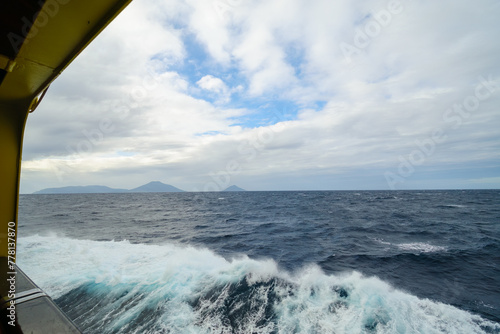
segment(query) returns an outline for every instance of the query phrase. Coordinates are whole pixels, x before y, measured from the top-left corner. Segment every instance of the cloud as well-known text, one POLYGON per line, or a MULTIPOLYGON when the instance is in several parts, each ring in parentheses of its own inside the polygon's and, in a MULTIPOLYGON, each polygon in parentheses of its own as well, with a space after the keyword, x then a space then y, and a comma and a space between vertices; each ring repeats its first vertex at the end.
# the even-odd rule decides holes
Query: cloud
POLYGON ((491 184, 497 187, 500 185, 500 177, 493 177, 489 178, 485 178, 473 179, 469 181, 472 183, 487 184, 491 184))
POLYGON ((221 79, 213 77, 212 75, 206 75, 197 82, 198 86, 209 91, 211 91, 217 93, 224 93, 228 91, 227 87, 221 79))
POLYGON ((231 180, 246 188, 291 189, 294 184, 303 188, 349 188, 342 175, 356 188, 389 188, 383 173, 398 175, 401 161, 417 161, 410 176, 400 177, 397 187, 429 187, 435 179, 422 179, 424 175, 441 175, 441 187, 484 183, 468 181, 482 178, 475 175, 484 169, 489 169, 488 180, 499 176, 500 68, 498 64, 500 44, 496 42, 500 27, 497 19, 500 7, 495 0, 422 2, 274 0, 268 1, 136 0, 95 40, 53 84, 40 107, 29 118, 25 137, 22 186, 27 192, 50 186, 98 183, 119 187, 133 187, 149 181, 153 177, 189 190, 200 189, 214 181, 213 175, 230 175, 231 180), (471 171, 453 180, 445 179, 443 172, 458 167, 471 171), (227 172, 237 165, 238 171, 227 172))

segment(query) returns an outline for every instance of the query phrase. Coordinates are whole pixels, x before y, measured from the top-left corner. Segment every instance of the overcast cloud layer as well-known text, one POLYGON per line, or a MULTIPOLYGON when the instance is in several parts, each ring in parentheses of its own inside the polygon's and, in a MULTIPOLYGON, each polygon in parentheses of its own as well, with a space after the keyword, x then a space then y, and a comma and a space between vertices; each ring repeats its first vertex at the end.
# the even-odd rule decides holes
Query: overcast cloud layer
POLYGON ((496 0, 389 1, 315 0, 277 0, 263 1, 241 0, 134 0, 132 4, 108 27, 52 85, 40 107, 28 118, 23 156, 21 192, 29 193, 47 187, 99 184, 131 189, 155 179, 190 191, 219 190, 233 184, 251 190, 399 189, 460 188, 500 188, 500 2, 496 0))

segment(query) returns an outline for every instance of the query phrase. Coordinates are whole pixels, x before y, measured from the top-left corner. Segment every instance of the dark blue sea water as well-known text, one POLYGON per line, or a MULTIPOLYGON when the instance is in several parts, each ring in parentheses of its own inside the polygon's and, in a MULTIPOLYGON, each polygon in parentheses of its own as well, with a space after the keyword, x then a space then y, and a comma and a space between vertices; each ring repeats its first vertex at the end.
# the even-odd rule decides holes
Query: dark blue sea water
POLYGON ((22 195, 20 199, 18 255, 18 264, 36 283, 48 293, 85 333, 500 333, 500 190, 484 191, 424 191, 173 193, 52 195, 22 195))

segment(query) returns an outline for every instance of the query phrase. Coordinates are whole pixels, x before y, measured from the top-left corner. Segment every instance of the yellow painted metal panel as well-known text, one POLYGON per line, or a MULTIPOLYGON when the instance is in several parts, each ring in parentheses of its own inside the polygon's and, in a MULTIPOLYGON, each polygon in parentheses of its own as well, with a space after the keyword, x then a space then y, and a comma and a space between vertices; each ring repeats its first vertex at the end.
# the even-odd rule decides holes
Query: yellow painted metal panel
POLYGON ((22 144, 23 132, 27 116, 27 107, 30 106, 26 103, 20 103, 0 104, 0 151, 2 156, 0 166, 1 183, 0 200, 0 257, 4 257, 8 256, 8 243, 9 239, 8 235, 10 222, 16 222, 16 229, 14 239, 17 237, 17 221, 18 199, 20 174, 20 166, 22 150, 22 144))

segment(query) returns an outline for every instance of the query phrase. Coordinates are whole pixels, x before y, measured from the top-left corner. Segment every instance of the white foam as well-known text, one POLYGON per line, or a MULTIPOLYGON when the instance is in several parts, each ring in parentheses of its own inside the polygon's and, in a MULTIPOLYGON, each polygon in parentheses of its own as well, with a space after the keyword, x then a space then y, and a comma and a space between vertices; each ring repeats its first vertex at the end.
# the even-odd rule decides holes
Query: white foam
MULTIPOLYGON (((246 279, 247 284, 254 289, 254 294, 248 302, 253 306, 253 312, 240 319, 240 333, 368 333, 366 326, 372 325, 374 333, 484 333, 480 326, 488 326, 500 332, 500 326, 464 311, 451 306, 413 296, 395 289, 388 284, 375 277, 365 277, 355 272, 335 276, 326 274, 317 266, 311 266, 292 274, 280 270, 273 260, 252 260, 245 256, 229 261, 206 249, 168 245, 152 245, 132 244, 126 241, 106 242, 79 240, 53 236, 31 236, 18 239, 18 262, 21 268, 52 297, 57 298, 84 284, 103 290, 102 298, 108 298, 111 291, 118 299, 85 315, 84 321, 103 323, 105 327, 98 329, 103 333, 116 331, 120 333, 154 333, 153 328, 128 328, 140 314, 152 308, 163 312, 153 320, 155 331, 163 328, 174 333, 230 333, 234 332, 218 313, 205 312, 233 303, 229 298, 231 285, 246 279), (192 301, 214 290, 221 291, 211 299, 202 300, 197 309, 193 308, 192 301), (271 306, 276 317, 275 321, 264 321, 266 304, 271 306), (279 298, 272 303, 269 299, 270 288, 279 298), (275 285, 258 285, 272 279, 277 279, 275 285)), ((242 307, 243 300, 232 308, 242 307)))
POLYGON ((447 248, 443 246, 438 246, 423 242, 400 243, 398 244, 392 243, 376 238, 371 239, 381 244, 389 246, 393 246, 401 250, 410 252, 415 253, 424 253, 443 252, 447 251, 447 248))
POLYGON ((400 249, 402 250, 415 252, 420 253, 424 253, 441 252, 446 251, 446 247, 441 246, 437 246, 421 242, 415 242, 413 243, 405 243, 397 244, 396 246, 400 249))

